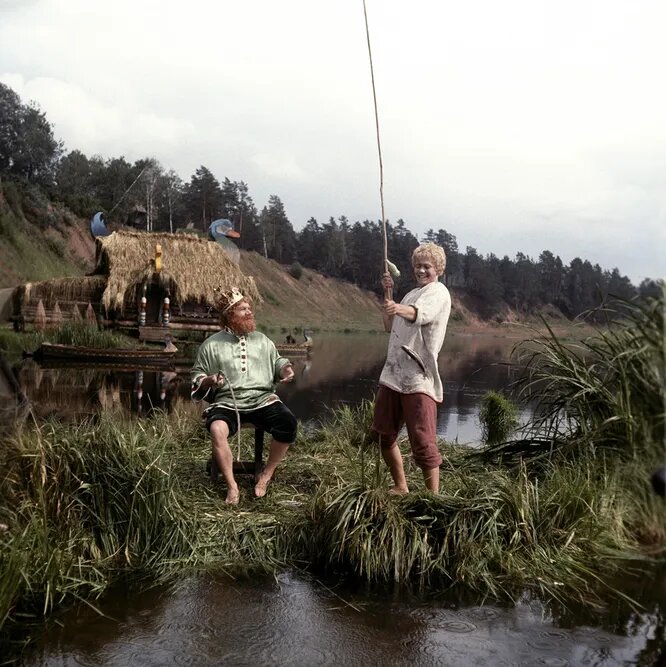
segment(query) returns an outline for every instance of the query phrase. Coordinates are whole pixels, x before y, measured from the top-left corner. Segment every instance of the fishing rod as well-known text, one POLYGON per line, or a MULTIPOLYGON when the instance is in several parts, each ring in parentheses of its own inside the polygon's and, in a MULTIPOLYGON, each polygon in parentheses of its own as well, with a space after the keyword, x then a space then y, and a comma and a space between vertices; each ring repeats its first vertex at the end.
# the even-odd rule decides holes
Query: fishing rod
MULTIPOLYGON (((371 46, 368 20, 366 4, 365 0, 363 0, 363 7, 370 68, 373 98, 377 145, 379 162, 380 186, 380 200, 383 235, 383 254, 384 272, 391 272, 392 266, 388 259, 388 249, 387 226, 384 207, 383 186, 383 165, 379 127, 377 100, 371 46)), ((384 287, 384 295, 386 300, 392 300, 392 288, 384 287)))

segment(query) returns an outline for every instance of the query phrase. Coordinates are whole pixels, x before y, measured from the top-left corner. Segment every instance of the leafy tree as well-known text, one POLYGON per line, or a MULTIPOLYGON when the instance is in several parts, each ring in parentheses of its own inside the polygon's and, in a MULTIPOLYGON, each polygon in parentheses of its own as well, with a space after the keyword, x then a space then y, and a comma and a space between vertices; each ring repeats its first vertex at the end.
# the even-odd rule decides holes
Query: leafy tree
POLYGON ((184 185, 182 180, 178 174, 172 169, 167 172, 162 174, 159 179, 157 196, 158 216, 158 225, 160 229, 167 229, 173 234, 176 225, 176 221, 183 218, 184 210, 182 204, 182 200, 184 192, 184 185))
POLYGON ((639 295, 643 298, 658 298, 662 293, 665 286, 663 280, 661 281, 645 278, 640 284, 638 288, 639 295))
POLYGON ((62 152, 62 144, 54 138, 51 124, 47 120, 45 114, 33 103, 26 105, 22 104, 17 94, 7 86, 0 83, 0 172, 13 177, 44 185, 50 185, 53 181, 56 164, 62 152))
POLYGON ((539 291, 538 270, 531 258, 520 252, 516 254, 515 266, 515 270, 513 274, 513 284, 509 286, 505 285, 510 301, 516 310, 522 310, 528 312, 532 311, 539 301, 539 291))
POLYGON ((159 188, 161 187, 164 170, 159 162, 153 158, 144 158, 135 162, 133 169, 137 174, 131 187, 135 193, 132 199, 136 207, 140 203, 146 211, 146 231, 153 231, 155 227, 158 216, 159 194, 159 188))
POLYGON ((260 251, 262 246, 262 237, 258 217, 258 212, 253 200, 250 196, 248 187, 246 183, 242 181, 234 182, 237 198, 235 211, 232 218, 241 236, 239 240, 240 247, 249 250, 260 251))
POLYGON ((18 153, 21 121, 21 117, 23 112, 23 106, 18 95, 10 88, 0 82, 0 172, 9 175, 14 164, 15 155, 18 153))
MULTIPOLYGON (((100 157, 92 157, 91 162, 91 179, 95 194, 104 209, 111 211, 119 208, 124 201, 125 194, 136 176, 133 171, 132 166, 124 157, 124 156, 103 161, 100 157)), ((119 215, 128 211, 127 203, 120 209, 118 217, 124 221, 126 216, 119 215)))
POLYGON ((60 160, 56 169, 56 184, 58 189, 61 194, 75 193, 79 195, 93 195, 91 179, 91 167, 90 162, 86 155, 77 149, 69 153, 60 160))
POLYGON ((599 267, 593 267, 589 261, 575 258, 571 262, 566 273, 563 290, 563 304, 566 314, 572 317, 576 317, 597 307, 601 302, 602 293, 601 286, 603 276, 599 267))
MULTIPOLYGON (((380 277, 383 271, 383 233, 381 223, 366 220, 362 223, 356 222, 351 229, 351 239, 349 257, 349 266, 347 272, 348 279, 363 288, 371 290, 381 295, 380 277)), ((403 282, 402 277, 396 281, 396 287, 399 289, 403 282)))
POLYGON ((475 248, 467 246, 464 258, 464 270, 465 282, 468 292, 478 300, 482 316, 489 317, 496 313, 502 301, 503 284, 500 272, 500 263, 496 256, 491 254, 486 261, 479 254, 475 248))
POLYGON ((53 183, 55 167, 63 149, 62 143, 54 138, 51 124, 46 119, 46 115, 35 106, 31 104, 24 110, 21 127, 19 151, 15 159, 14 170, 28 181, 47 185, 53 183))

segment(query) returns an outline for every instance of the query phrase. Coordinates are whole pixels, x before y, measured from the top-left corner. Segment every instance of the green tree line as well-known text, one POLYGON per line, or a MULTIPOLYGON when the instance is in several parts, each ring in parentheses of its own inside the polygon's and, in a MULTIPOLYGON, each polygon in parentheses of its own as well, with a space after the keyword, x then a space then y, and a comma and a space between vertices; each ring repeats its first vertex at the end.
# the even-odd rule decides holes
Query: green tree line
MULTIPOLYGON (((244 249, 256 251, 281 263, 308 267, 378 292, 378 275, 382 267, 383 233, 381 221, 368 220, 351 222, 344 215, 324 222, 311 217, 299 232, 295 230, 278 195, 271 195, 261 210, 255 205, 245 181, 220 180, 203 164, 186 181, 151 157, 129 162, 123 157, 87 156, 79 150, 66 151, 44 114, 34 103, 24 104, 12 89, 0 83, 0 177, 40 187, 84 218, 103 210, 109 223, 139 222, 146 231, 176 232, 185 228, 205 235, 212 220, 227 217, 241 234, 238 244, 244 249)), ((455 235, 444 229, 430 230, 419 240, 401 219, 387 225, 389 256, 406 278, 398 282, 396 294, 400 298, 411 285, 410 255, 420 240, 440 243, 447 251, 447 270, 444 281, 454 289, 475 299, 483 316, 492 317, 506 305, 527 314, 551 304, 570 317, 576 317, 616 297, 627 300, 639 295, 658 294, 657 281, 646 279, 637 287, 616 268, 608 271, 579 257, 566 264, 550 251, 544 250, 536 260, 518 251, 515 258, 481 255, 473 246, 460 251, 455 235)))

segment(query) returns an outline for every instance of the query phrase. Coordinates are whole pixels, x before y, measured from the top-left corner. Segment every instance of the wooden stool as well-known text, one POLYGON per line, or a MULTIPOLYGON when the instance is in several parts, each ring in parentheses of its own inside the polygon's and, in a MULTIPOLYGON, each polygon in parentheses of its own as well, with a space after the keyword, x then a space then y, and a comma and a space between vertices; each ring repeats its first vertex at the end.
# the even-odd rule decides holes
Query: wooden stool
MULTIPOLYGON (((234 476, 239 475, 254 475, 255 481, 256 482, 264 467, 263 459, 264 437, 264 430, 251 424, 241 424, 241 428, 254 428, 254 461, 233 461, 233 470, 234 476)), ((213 481, 217 481, 220 471, 213 456, 207 461, 206 470, 213 481)))

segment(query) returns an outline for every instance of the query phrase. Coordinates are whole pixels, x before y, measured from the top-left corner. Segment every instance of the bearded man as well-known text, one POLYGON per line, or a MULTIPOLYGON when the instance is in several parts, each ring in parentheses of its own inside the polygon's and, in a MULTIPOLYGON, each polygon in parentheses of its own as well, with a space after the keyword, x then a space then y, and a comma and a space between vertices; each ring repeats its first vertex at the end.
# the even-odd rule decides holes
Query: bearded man
POLYGON ((205 340, 199 348, 191 374, 193 400, 205 400, 211 404, 203 413, 206 426, 211 435, 214 459, 227 484, 226 504, 236 505, 239 500, 239 489, 233 474, 233 457, 228 440, 237 432, 238 422, 250 423, 272 434, 268 459, 254 486, 255 497, 263 497, 277 467, 295 440, 297 425, 296 419, 274 391, 276 382, 290 382, 295 375, 290 361, 279 355, 273 342, 261 332, 256 331, 256 324, 250 302, 237 288, 222 294, 218 301, 222 330, 205 340))

